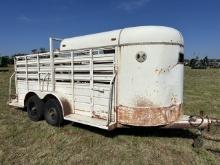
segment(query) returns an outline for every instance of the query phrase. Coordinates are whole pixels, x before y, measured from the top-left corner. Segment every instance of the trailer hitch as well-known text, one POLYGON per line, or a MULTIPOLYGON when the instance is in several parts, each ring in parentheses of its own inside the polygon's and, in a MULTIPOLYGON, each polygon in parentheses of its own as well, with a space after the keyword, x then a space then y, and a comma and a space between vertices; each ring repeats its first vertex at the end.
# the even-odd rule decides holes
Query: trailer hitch
POLYGON ((179 120, 175 122, 170 124, 163 127, 164 128, 184 129, 188 129, 192 128, 197 130, 193 139, 194 140, 193 147, 198 148, 202 147, 204 142, 203 143, 203 139, 211 140, 216 141, 220 141, 220 138, 211 136, 205 133, 205 129, 206 130, 209 132, 211 127, 216 126, 220 126, 220 119, 214 118, 208 117, 210 116, 205 116, 203 111, 201 111, 199 115, 190 115, 192 116, 183 115, 179 120))
POLYGON ((204 139, 215 141, 216 141, 220 142, 220 138, 214 137, 205 133, 205 130, 207 129, 208 132, 210 132, 211 127, 216 126, 220 126, 220 119, 214 118, 209 117, 208 115, 206 116, 205 116, 203 111, 200 111, 200 115, 196 116, 191 116, 189 122, 193 127, 198 128, 197 132, 194 134, 196 135, 194 139, 192 140, 194 140, 193 145, 193 147, 197 148, 201 148, 202 147, 204 143, 204 139), (207 128, 200 128, 199 129, 200 125, 204 122, 204 119, 208 120, 208 123, 207 128), (195 125, 191 123, 195 121, 195 118, 199 118, 201 119, 201 123, 200 123, 196 125, 195 125))

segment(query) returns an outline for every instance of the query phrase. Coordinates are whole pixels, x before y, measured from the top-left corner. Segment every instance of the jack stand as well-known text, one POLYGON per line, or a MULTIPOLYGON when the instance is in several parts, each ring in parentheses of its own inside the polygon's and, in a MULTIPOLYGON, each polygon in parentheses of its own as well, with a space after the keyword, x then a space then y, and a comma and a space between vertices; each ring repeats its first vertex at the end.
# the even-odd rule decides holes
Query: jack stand
POLYGON ((194 140, 193 144, 192 144, 194 148, 201 148, 202 147, 204 143, 203 136, 203 129, 198 129, 196 133, 196 137, 192 140, 194 140))

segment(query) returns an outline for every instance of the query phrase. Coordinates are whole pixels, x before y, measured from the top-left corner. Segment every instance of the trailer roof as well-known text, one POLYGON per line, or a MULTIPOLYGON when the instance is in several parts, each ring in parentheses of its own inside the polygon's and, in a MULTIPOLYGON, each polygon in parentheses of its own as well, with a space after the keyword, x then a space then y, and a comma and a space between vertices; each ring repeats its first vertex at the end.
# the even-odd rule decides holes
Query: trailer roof
POLYGON ((87 35, 63 39, 60 46, 60 50, 66 50, 83 49, 97 47, 104 47, 120 45, 144 44, 162 44, 160 43, 169 44, 175 44, 182 45, 183 47, 184 43, 183 38, 181 34, 178 30, 168 27, 160 26, 139 26, 137 27, 133 27, 116 30, 87 35))

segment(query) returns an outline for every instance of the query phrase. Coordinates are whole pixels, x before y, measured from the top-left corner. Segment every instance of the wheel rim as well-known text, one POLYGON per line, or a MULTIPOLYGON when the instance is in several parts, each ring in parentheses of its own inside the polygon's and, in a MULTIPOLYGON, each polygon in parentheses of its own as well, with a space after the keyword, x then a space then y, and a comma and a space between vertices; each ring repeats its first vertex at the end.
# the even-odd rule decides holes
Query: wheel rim
POLYGON ((57 119, 57 113, 55 108, 49 108, 48 111, 48 115, 51 120, 56 121, 57 119))
POLYGON ((38 112, 36 106, 34 102, 31 102, 30 105, 30 112, 31 116, 37 116, 38 114, 38 112))

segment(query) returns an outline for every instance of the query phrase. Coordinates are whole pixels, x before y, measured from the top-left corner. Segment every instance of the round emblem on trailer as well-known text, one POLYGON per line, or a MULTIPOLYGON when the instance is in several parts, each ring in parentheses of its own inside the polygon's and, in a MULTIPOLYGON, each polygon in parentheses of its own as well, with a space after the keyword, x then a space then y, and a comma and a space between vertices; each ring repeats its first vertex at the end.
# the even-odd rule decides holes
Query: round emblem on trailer
POLYGON ((147 57, 146 53, 142 51, 141 51, 137 53, 136 56, 136 60, 141 63, 145 61, 147 57))

